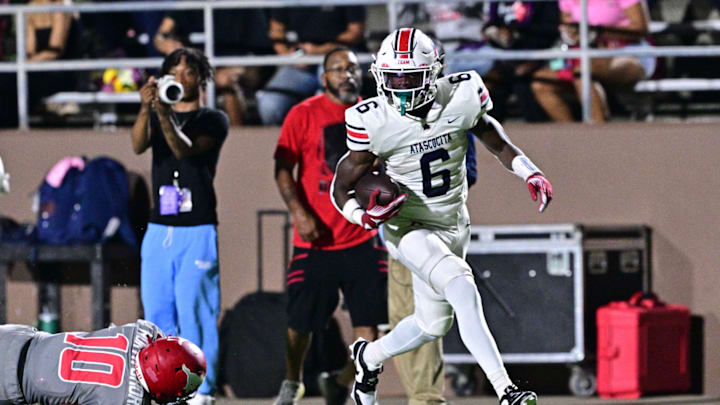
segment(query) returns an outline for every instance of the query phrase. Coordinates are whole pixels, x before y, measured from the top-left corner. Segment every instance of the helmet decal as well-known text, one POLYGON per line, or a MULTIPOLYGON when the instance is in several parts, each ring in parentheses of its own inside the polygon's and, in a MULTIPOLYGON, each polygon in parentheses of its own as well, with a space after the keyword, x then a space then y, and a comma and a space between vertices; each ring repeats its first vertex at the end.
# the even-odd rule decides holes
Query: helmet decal
POLYGON ((183 390, 184 393, 193 392, 203 383, 204 377, 198 374, 193 372, 183 363, 182 368, 183 372, 186 374, 187 382, 183 390))
POLYGON ((414 42, 415 28, 405 28, 396 31, 395 35, 394 48, 396 58, 405 59, 412 59, 412 54, 415 47, 414 42))

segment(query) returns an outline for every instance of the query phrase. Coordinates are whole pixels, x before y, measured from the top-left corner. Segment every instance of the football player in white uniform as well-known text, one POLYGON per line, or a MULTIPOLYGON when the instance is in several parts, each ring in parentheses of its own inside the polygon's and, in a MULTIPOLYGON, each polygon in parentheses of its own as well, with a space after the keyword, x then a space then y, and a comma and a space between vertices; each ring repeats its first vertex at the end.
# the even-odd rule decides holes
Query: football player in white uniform
POLYGON ((356 369, 353 397, 357 405, 374 405, 376 401, 376 384, 384 361, 444 335, 450 328, 455 311, 462 340, 482 368, 497 393, 501 405, 536 405, 536 393, 521 390, 510 380, 483 314, 481 300, 469 266, 464 260, 469 240, 469 218, 466 206, 467 190, 464 159, 467 146, 466 130, 472 131, 503 165, 526 182, 534 201, 540 199, 539 212, 543 212, 552 198, 552 187, 543 174, 520 149, 513 145, 498 122, 486 113, 492 109, 492 102, 480 76, 474 72, 462 72, 438 79, 443 62, 432 40, 416 28, 403 28, 391 33, 382 43, 371 69, 377 82, 378 95, 346 110, 347 144, 350 150, 338 164, 332 187, 334 205, 350 221, 371 230, 383 223, 388 251, 412 271, 416 312, 403 320, 388 334, 373 342, 358 339, 350 348, 356 369), (377 192, 372 195, 367 208, 363 209, 352 195, 354 183, 370 169, 377 157, 384 162, 387 174, 399 183, 403 194, 385 206, 376 204, 377 192))

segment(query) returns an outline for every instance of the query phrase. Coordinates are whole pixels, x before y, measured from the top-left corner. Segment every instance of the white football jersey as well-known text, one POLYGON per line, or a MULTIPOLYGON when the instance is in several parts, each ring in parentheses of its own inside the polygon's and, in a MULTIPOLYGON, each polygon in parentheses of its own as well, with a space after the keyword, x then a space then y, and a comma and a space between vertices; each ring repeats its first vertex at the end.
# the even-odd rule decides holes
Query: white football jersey
POLYGON ((467 130, 475 126, 482 115, 493 107, 488 91, 479 75, 473 71, 452 74, 436 81, 437 89, 436 97, 424 122, 401 114, 380 97, 374 97, 346 110, 347 144, 350 150, 371 152, 384 161, 388 175, 400 184, 401 191, 409 194, 399 214, 390 223, 404 220, 444 226, 457 226, 460 215, 465 211, 464 206, 467 196, 465 157, 467 146, 467 130))

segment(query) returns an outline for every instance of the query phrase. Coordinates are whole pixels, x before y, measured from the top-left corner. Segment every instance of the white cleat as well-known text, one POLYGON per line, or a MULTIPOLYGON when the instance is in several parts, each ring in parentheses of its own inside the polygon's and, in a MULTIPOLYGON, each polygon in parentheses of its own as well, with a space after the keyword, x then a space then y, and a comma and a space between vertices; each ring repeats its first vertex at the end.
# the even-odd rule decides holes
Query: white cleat
POLYGON ((500 405, 537 405, 537 396, 534 392, 530 391, 522 391, 516 385, 511 385, 506 388, 503 396, 500 400, 500 405))
POLYGON ((378 376, 383 370, 382 366, 379 368, 371 370, 362 358, 364 351, 369 343, 368 341, 362 338, 358 338, 350 347, 351 355, 355 369, 355 378, 351 395, 356 405, 377 405, 376 392, 376 387, 378 383, 378 376))

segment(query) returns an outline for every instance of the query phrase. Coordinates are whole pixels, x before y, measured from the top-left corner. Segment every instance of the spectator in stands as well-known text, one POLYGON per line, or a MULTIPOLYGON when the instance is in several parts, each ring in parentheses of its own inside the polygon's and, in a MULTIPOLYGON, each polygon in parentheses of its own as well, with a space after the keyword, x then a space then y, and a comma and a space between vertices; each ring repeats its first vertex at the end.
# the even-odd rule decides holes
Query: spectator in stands
MULTIPOLYGON (((139 11, 129 12, 113 12, 83 13, 81 20, 83 31, 83 51, 90 58, 156 57, 161 55, 155 49, 151 41, 143 41, 143 37, 152 38, 164 15, 164 11, 156 10, 139 11)), ((126 2, 134 0, 93 0, 93 2, 105 3, 110 2, 126 2)), ((149 3, 160 0, 141 0, 149 3)))
POLYGON ((142 103, 140 111, 131 132, 133 148, 137 155, 152 147, 152 171, 153 209, 141 250, 141 296, 146 319, 158 325, 166 334, 184 337, 201 347, 207 358, 207 375, 196 396, 187 403, 191 405, 212 405, 217 373, 219 343, 217 325, 220 310, 216 198, 213 183, 220 151, 228 131, 228 117, 220 111, 201 107, 201 91, 212 78, 212 70, 206 57, 197 49, 179 48, 165 57, 161 70, 162 75, 170 74, 184 87, 184 98, 172 106, 160 101, 156 78, 151 77, 140 91, 142 103))
POLYGON ((474 70, 483 76, 493 65, 493 59, 477 57, 487 45, 482 33, 487 4, 481 1, 465 1, 456 3, 429 2, 422 4, 406 4, 398 15, 398 25, 403 26, 412 26, 418 28, 426 27, 425 32, 431 33, 431 37, 439 44, 446 53, 445 66, 445 74, 451 74, 463 71, 474 70))
POLYGON ((193 10, 191 11, 179 10, 170 12, 163 18, 153 38, 153 43, 156 49, 163 55, 168 55, 177 49, 184 47, 190 47, 201 48, 203 44, 190 42, 192 33, 201 33, 204 31, 203 16, 203 10, 193 10))
MULTIPOLYGON (((559 14, 557 4, 550 2, 507 1, 490 3, 482 31, 491 48, 512 50, 545 49, 552 47, 558 38, 559 14)), ((505 119, 507 112, 507 100, 514 93, 517 97, 520 111, 528 121, 541 121, 544 115, 529 87, 533 73, 542 67, 542 61, 506 60, 496 60, 491 70, 482 76, 493 97, 493 116, 501 122, 505 119)))
MULTIPOLYGON (((0 15, 0 60, 4 59, 8 56, 5 47, 6 43, 5 42, 6 38, 8 38, 10 33, 10 28, 12 21, 12 15, 0 15)), ((0 0, 0 6, 3 5, 8 4, 8 0, 0 0)))
MULTIPOLYGON (((386 250, 376 244, 376 231, 366 231, 362 227, 348 223, 333 206, 330 197, 331 183, 337 163, 348 150, 346 145, 345 110, 359 100, 361 73, 356 55, 346 47, 339 47, 327 53, 323 64, 324 72, 321 77, 325 93, 310 97, 292 108, 283 124, 275 153, 275 178, 280 193, 292 216, 294 223, 293 258, 287 271, 288 299, 288 324, 286 350, 286 375, 274 405, 293 405, 302 397, 304 390, 301 380, 301 372, 307 348, 313 333, 323 331, 338 304, 338 291, 342 290, 345 303, 349 310, 355 337, 377 337, 377 325, 387 322, 387 299, 386 250), (297 175, 292 175, 297 165, 297 175)), ((324 381, 327 405, 344 405, 348 394, 347 386, 355 378, 352 363, 348 362, 348 366, 332 381, 324 381)))
MULTIPOLYGON (((53 12, 46 12, 42 13, 31 13, 27 15, 26 40, 27 61, 30 62, 56 60, 68 56, 71 50, 67 43, 70 36, 70 32, 73 26, 73 19, 71 13, 53 12)), ((62 0, 30 0, 29 5, 42 5, 63 4, 62 0)))
POLYGON ((545 116, 533 97, 529 84, 533 72, 541 66, 541 62, 527 61, 496 61, 484 55, 487 50, 500 49, 541 49, 551 47, 558 37, 557 26, 560 19, 556 3, 509 1, 488 3, 479 1, 466 1, 455 4, 437 3, 413 4, 405 5, 398 17, 400 25, 416 27, 426 25, 434 38, 441 43, 446 53, 445 64, 447 74, 473 70, 480 74, 497 102, 494 108, 496 119, 503 121, 506 115, 506 101, 514 92, 518 97, 521 112, 531 121, 536 121, 545 116))
MULTIPOLYGON (((78 25, 71 13, 53 12, 27 14, 26 39, 26 57, 28 62, 39 62, 73 58, 77 57, 78 44, 78 25)), ((65 71, 44 71, 29 74, 29 104, 31 109, 37 109, 41 106, 42 98, 61 91, 75 90, 76 82, 74 73, 65 71)), ((63 0, 30 0, 29 5, 42 5, 63 4, 63 0)))
MULTIPOLYGON (((665 30, 653 34, 654 44, 662 46, 681 46, 716 45, 720 44, 720 30, 710 29, 690 28, 689 26, 696 22, 706 22, 711 19, 714 24, 720 11, 720 0, 696 0, 685 2, 674 2, 660 1, 650 2, 651 19, 671 23, 680 23, 674 28, 672 24, 665 30)), ((663 73, 669 77, 702 78, 715 78, 720 77, 717 67, 717 55, 701 57, 673 57, 672 62, 664 65, 666 69, 663 73)), ((702 99, 703 94, 696 93, 692 95, 694 99, 702 99)))
MULTIPOLYGON (((267 33, 268 29, 266 12, 261 9, 221 9, 213 13, 215 56, 261 55, 271 53, 271 46, 267 33)), ((240 66, 218 67, 215 77, 216 91, 222 97, 225 109, 233 126, 241 125, 246 122, 247 96, 254 94, 257 89, 261 87, 266 78, 260 67, 240 66)), ((192 43, 191 36, 195 33, 202 33, 204 29, 202 10, 171 12, 164 17, 153 39, 156 49, 163 54, 168 54, 179 47, 186 46, 202 47, 202 43, 192 43)))
MULTIPOLYGON (((276 53, 280 55, 323 55, 341 44, 356 50, 362 50, 365 22, 365 8, 360 6, 348 7, 323 6, 325 7, 298 7, 283 9, 273 9, 270 20, 269 35, 276 53)), ((258 108, 262 122, 266 125, 281 125, 291 107, 303 99, 314 94, 321 86, 315 66, 287 66, 280 67, 264 89, 257 94, 258 108)))
MULTIPOLYGON (((589 38, 592 46, 598 48, 613 48, 646 46, 645 39, 649 31, 649 17, 645 0, 588 0, 588 16, 591 27, 589 38)), ((632 89, 637 82, 652 75, 655 68, 655 59, 651 57, 618 56, 610 58, 595 58, 591 60, 592 81, 592 121, 603 122, 608 119, 609 114, 605 88, 623 90, 632 89)), ((535 73, 532 88, 540 104, 553 121, 573 121, 573 112, 563 96, 569 91, 581 95, 581 80, 579 76, 580 67, 579 60, 553 60, 549 65, 535 73)), ((561 37, 567 46, 576 46, 579 42, 579 32, 578 23, 582 17, 581 0, 559 0, 562 22, 559 27, 561 37)))
MULTIPOLYGON (((0 110, 0 128, 17 127, 17 97, 15 77, 15 73, 0 73, 0 86, 3 90, 0 94, 0 103, 3 107, 0 110)), ((6 44, 5 40, 11 36, 11 28, 13 19, 11 15, 2 15, 0 18, 0 61, 5 61, 12 56, 8 54, 8 50, 4 45, 6 44)), ((10 1, 8 0, 0 0, 0 7, 10 1)))

